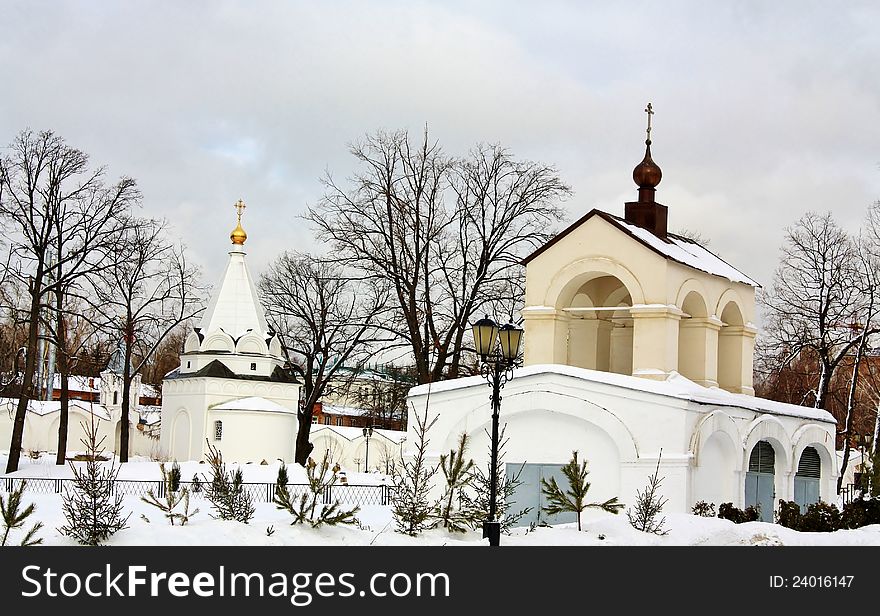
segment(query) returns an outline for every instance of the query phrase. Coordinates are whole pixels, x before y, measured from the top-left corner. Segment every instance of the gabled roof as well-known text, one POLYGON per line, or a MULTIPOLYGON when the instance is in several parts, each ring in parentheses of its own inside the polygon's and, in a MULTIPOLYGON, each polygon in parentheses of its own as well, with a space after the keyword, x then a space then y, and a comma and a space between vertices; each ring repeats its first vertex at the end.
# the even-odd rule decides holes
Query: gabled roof
POLYGON ((297 412, 287 408, 275 402, 259 396, 253 396, 244 398, 235 399, 210 407, 216 411, 239 411, 241 410, 248 411, 273 412, 291 414, 297 412))
POLYGON ((760 284, 693 240, 669 232, 665 240, 658 237, 649 231, 619 217, 597 209, 593 209, 577 221, 558 234, 545 244, 521 261, 523 265, 527 264, 594 216, 598 216, 662 257, 695 269, 736 282, 760 288, 760 284))

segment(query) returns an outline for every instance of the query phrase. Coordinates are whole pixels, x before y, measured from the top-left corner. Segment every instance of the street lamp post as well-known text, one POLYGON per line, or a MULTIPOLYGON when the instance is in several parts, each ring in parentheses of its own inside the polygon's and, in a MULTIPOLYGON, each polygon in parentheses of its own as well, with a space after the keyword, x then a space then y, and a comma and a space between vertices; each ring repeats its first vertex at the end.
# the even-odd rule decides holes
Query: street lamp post
POLYGON ((481 360, 480 367, 481 373, 492 388, 491 400, 492 412, 489 508, 488 516, 483 528, 483 537, 488 538, 491 546, 499 546, 501 525, 497 517, 498 456, 499 442, 499 418, 501 402, 500 390, 512 376, 512 371, 517 363, 523 330, 510 323, 500 326, 487 316, 472 325, 475 349, 481 360))
POLYGON ((363 428, 363 434, 366 441, 365 466, 365 472, 369 472, 369 464, 368 466, 369 458, 369 444, 370 438, 373 433, 373 427, 368 425, 363 428))

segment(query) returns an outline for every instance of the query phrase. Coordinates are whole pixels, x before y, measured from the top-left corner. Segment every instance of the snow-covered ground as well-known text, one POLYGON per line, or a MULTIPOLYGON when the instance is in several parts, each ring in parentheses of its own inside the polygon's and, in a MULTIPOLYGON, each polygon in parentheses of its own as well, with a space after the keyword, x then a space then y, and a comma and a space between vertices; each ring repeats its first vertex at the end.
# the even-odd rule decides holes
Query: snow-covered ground
MULTIPOLYGON (((187 526, 171 526, 159 510, 134 497, 125 497, 126 512, 131 512, 127 528, 114 535, 108 543, 112 545, 403 545, 426 545, 475 546, 486 544, 477 531, 460 534, 435 529, 415 538, 396 533, 389 507, 365 506, 358 514, 360 526, 327 527, 316 529, 290 525, 290 515, 269 503, 255 503, 256 514, 249 524, 212 519, 210 503, 201 499, 193 500, 191 508, 201 508, 187 526)), ((547 527, 515 529, 511 535, 502 536, 502 545, 656 545, 660 546, 739 545, 828 545, 835 546, 880 545, 880 525, 828 533, 801 533, 771 523, 754 522, 737 525, 726 520, 682 514, 666 514, 668 535, 659 536, 638 532, 629 525, 625 514, 590 513, 585 515, 584 530, 579 532, 574 524, 547 527)), ((30 521, 43 521, 44 527, 39 534, 45 545, 76 545, 56 529, 64 524, 60 495, 25 492, 24 503, 35 503, 36 510, 30 521)), ((70 470, 54 465, 48 457, 38 460, 25 459, 15 477, 69 476, 70 470)), ((158 465, 154 462, 138 461, 124 464, 120 479, 159 479, 158 465)), ((267 466, 244 465, 245 480, 251 482, 275 482, 276 464, 267 466)), ((353 484, 379 483, 383 476, 366 474, 349 474, 348 481, 353 484)), ((181 464, 185 481, 195 472, 207 472, 206 465, 191 462, 181 464)), ((304 471, 298 467, 290 467, 291 483, 304 481, 304 471)), ((13 534, 9 542, 16 543, 17 534, 13 534)), ((5 464, 5 455, 0 453, 0 463, 5 464)))

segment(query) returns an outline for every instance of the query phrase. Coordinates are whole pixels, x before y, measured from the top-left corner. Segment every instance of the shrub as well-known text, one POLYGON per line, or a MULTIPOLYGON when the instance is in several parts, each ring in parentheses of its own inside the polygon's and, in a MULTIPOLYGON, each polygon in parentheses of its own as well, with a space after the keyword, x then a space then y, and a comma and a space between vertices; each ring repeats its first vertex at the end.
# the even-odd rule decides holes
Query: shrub
MULTIPOLYGON (((0 492, 0 517, 2 517, 2 529, 3 533, 0 546, 6 546, 11 531, 22 528, 35 510, 34 503, 22 508, 22 498, 25 487, 26 481, 22 480, 18 488, 10 493, 8 501, 4 499, 0 492)), ((44 526, 39 520, 25 535, 19 545, 24 546, 31 546, 41 544, 43 539, 36 537, 36 533, 44 526)))
POLYGON ((800 530, 801 526, 801 516, 800 507, 795 501, 787 501, 780 499, 778 511, 776 513, 776 522, 782 526, 796 530, 800 530))
POLYGON ((841 517, 841 524, 842 528, 854 529, 873 524, 880 524, 880 498, 860 498, 844 505, 841 517))
POLYGON ((716 515, 715 504, 706 502, 701 500, 694 504, 692 511, 693 514, 698 516, 705 517, 715 517, 716 515))
POLYGON ((166 471, 164 463, 160 463, 160 470, 164 487, 164 500, 159 498, 152 488, 140 500, 161 510, 172 526, 175 524, 175 519, 179 521, 181 526, 186 525, 191 517, 199 512, 198 507, 190 513, 190 494, 188 488, 179 489, 180 478, 180 470, 175 461, 172 471, 166 471), (174 484, 175 478, 174 467, 177 467, 177 489, 174 484), (176 507, 182 504, 182 511, 175 511, 176 507))
POLYGON ((799 530, 806 532, 832 532, 841 528, 841 515, 836 505, 820 501, 810 505, 801 517, 799 530))
POLYGON ((750 506, 743 510, 737 508, 730 502, 719 505, 717 517, 732 521, 737 524, 747 522, 758 521, 760 518, 760 506, 750 506))

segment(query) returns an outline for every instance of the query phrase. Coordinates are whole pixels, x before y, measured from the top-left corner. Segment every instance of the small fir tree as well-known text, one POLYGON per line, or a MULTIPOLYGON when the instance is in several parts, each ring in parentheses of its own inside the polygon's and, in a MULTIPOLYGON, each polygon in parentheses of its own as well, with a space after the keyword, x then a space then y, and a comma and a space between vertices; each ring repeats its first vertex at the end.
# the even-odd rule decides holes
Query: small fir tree
POLYGON ((313 459, 309 458, 306 465, 308 484, 308 491, 301 494, 298 499, 291 495, 288 489, 288 475, 286 465, 282 462, 277 475, 274 499, 277 508, 288 511, 294 518, 292 525, 301 524, 310 524, 314 529, 323 525, 358 524, 356 514, 359 510, 359 506, 352 509, 343 509, 339 501, 335 499, 332 503, 319 505, 327 493, 332 493, 332 487, 336 484, 338 467, 330 468, 330 452, 325 450, 321 465, 315 463, 313 459))
POLYGON ((203 488, 202 482, 197 473, 193 477, 191 484, 192 489, 192 493, 201 493, 203 488))
POLYGON ((81 440, 87 451, 85 467, 79 469, 72 460, 70 464, 74 477, 73 488, 66 488, 61 505, 67 522, 59 531, 84 545, 96 546, 107 540, 110 536, 126 527, 130 514, 123 516, 123 496, 113 489, 119 470, 114 461, 107 466, 100 463, 101 455, 104 451, 103 447, 104 437, 98 438, 95 418, 93 413, 90 423, 81 422, 86 437, 81 440))
MULTIPOLYGON (((171 491, 175 492, 179 491, 181 479, 181 470, 177 460, 174 460, 170 471, 168 475, 169 482, 168 480, 167 486, 171 491)), ((165 477, 164 470, 163 472, 163 481, 165 477)))
POLYGON ((252 496, 245 490, 241 468, 237 468, 234 472, 227 472, 220 450, 214 447, 208 442, 209 451, 206 458, 211 467, 211 477, 209 481, 206 476, 203 488, 206 497, 218 514, 211 517, 226 520, 234 520, 247 524, 252 518, 255 512, 252 496))
MULTIPOLYGON (((509 439, 505 438, 506 424, 500 431, 496 471, 496 475, 498 479, 496 497, 496 515, 503 533, 509 534, 512 527, 532 510, 530 506, 519 510, 511 509, 518 488, 522 483, 520 476, 525 464, 524 462, 516 472, 504 472, 504 460, 506 445, 509 439)), ((480 530, 487 519, 490 508, 490 502, 491 472, 489 468, 484 469, 475 467, 471 489, 462 494, 463 508, 468 509, 471 520, 471 529, 480 530)), ((491 465, 491 440, 490 445, 489 465, 491 465)))
MULTIPOLYGON (((164 499, 158 498, 151 487, 146 496, 142 496, 141 500, 161 510, 172 526, 175 524, 175 519, 179 521, 181 526, 186 525, 191 517, 199 512, 198 507, 190 513, 190 494, 188 488, 184 487, 178 490, 174 489, 174 465, 169 473, 166 469, 164 463, 160 463, 160 470, 164 487, 164 499), (182 504, 180 512, 174 510, 182 504)), ((180 470, 175 461, 177 468, 177 485, 179 489, 180 470)))
POLYGON ((663 528, 666 521, 666 517, 659 517, 663 508, 667 502, 666 498, 661 496, 659 491, 663 478, 659 477, 659 469, 662 452, 661 448, 654 474, 649 476, 647 485, 644 491, 637 491, 635 510, 627 509, 627 517, 632 527, 639 531, 662 535, 668 534, 663 528))
MULTIPOLYGON (((0 492, 0 514, 2 514, 3 534, 0 546, 6 546, 12 531, 22 528, 28 519, 35 511, 35 507, 33 503, 22 509, 22 498, 25 487, 26 481, 22 480, 17 488, 10 493, 8 500, 4 499, 3 494, 0 492)), ((43 540, 36 537, 36 533, 43 527, 43 523, 38 521, 26 533, 19 545, 24 546, 31 546, 41 544, 43 540)))
POLYGON ((439 525, 448 530, 456 532, 463 532, 473 525, 476 513, 473 508, 467 506, 462 496, 474 479, 474 460, 465 460, 468 438, 467 433, 462 433, 459 438, 457 450, 450 450, 448 454, 440 455, 440 467, 445 479, 445 490, 436 507, 436 518, 439 525))
POLYGON ((436 465, 432 466, 427 462, 428 432, 438 419, 438 415, 428 422, 427 402, 424 414, 413 413, 416 422, 415 431, 415 454, 412 459, 403 461, 394 471, 392 475, 393 486, 392 497, 392 512, 398 531, 414 537, 423 531, 435 527, 437 522, 432 517, 434 508, 429 498, 431 480, 438 469, 436 465))
POLYGON ((578 465, 577 452, 575 450, 570 461, 561 469, 566 478, 569 490, 563 491, 552 476, 549 481, 542 478, 541 483, 542 492, 548 503, 541 510, 548 515, 555 515, 565 512, 575 512, 577 516, 578 531, 582 530, 581 515, 583 511, 589 508, 602 510, 616 515, 625 506, 614 497, 603 502, 587 503, 586 498, 592 483, 587 481, 588 472, 586 459, 578 465))

